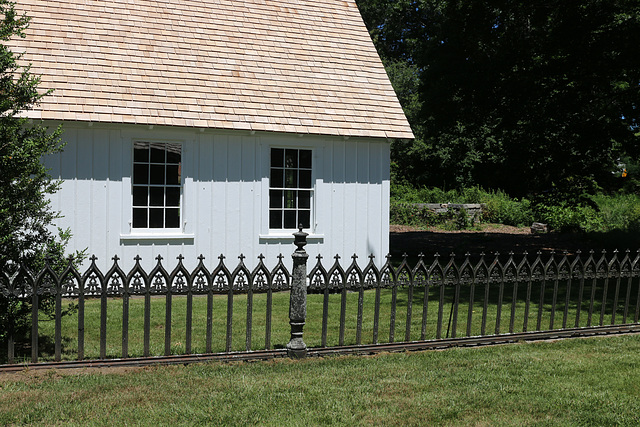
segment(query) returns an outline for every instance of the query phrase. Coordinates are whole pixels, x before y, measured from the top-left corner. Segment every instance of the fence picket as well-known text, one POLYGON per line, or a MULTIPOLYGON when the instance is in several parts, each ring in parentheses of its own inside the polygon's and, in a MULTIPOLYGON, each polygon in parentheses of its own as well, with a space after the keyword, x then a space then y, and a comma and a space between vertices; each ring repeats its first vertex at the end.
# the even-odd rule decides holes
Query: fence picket
POLYGON ((185 322, 185 354, 192 354, 192 345, 193 311, 193 295, 190 289, 188 290, 187 297, 186 317, 185 322))
POLYGON ((442 337, 443 317, 444 313, 445 297, 445 285, 443 279, 439 286, 439 296, 438 315, 437 324, 436 339, 441 339, 442 337))
POLYGON ((7 362, 10 364, 14 363, 15 352, 14 333, 14 319, 10 318, 8 323, 7 340, 7 362))
POLYGON ((554 280, 553 292, 552 297, 552 303, 550 317, 550 324, 549 329, 552 330, 554 329, 555 317, 556 310, 557 306, 557 300, 559 289, 559 280, 556 275, 556 277, 554 280))
POLYGON ((467 321, 466 336, 468 337, 472 336, 472 329, 473 313, 475 294, 475 280, 471 283, 469 293, 469 300, 467 317, 467 321))
POLYGON ((629 256, 631 251, 628 248, 625 253, 625 257, 622 263, 624 267, 623 268, 624 275, 622 276, 627 278, 625 297, 624 302, 623 315, 623 319, 622 323, 626 325, 629 312, 629 308, 631 296, 632 278, 632 263, 629 256))
POLYGON ((33 287, 32 304, 32 312, 31 314, 32 318, 31 341, 31 363, 38 363, 38 336, 39 332, 38 325, 38 304, 39 300, 38 295, 38 282, 34 281, 33 287))
POLYGON ((539 300, 538 307, 538 313, 537 317, 536 330, 540 330, 542 326, 542 319, 544 307, 544 302, 546 283, 546 273, 545 275, 545 279, 543 279, 541 283, 539 300))
POLYGON ((424 285, 423 306, 423 310, 421 328, 421 340, 425 340, 426 338, 427 327, 428 319, 429 295, 430 291, 430 284, 429 280, 425 280, 424 285))
POLYGON ((206 329, 206 333, 205 342, 206 340, 205 348, 207 353, 212 353, 212 347, 213 325, 213 290, 211 284, 208 287, 207 296, 206 329))
POLYGON ((490 285, 487 277, 487 281, 485 283, 485 290, 484 295, 482 315, 481 328, 481 334, 482 336, 486 335, 486 328, 488 312, 488 303, 490 292, 490 285))
MULTIPOLYGON (((640 311, 640 282, 637 287, 638 287, 637 295, 636 300, 636 306, 634 318, 634 323, 638 323, 639 319, 640 311)), ((638 283, 638 281, 635 282, 638 283)))
POLYGON ((227 301, 226 324, 226 333, 225 348, 225 352, 230 352, 232 348, 232 342, 233 320, 233 308, 234 298, 233 287, 231 283, 227 295, 227 301))
POLYGON ((323 309, 322 322, 321 343, 321 347, 327 347, 328 322, 329 298, 329 290, 326 286, 323 292, 323 309))

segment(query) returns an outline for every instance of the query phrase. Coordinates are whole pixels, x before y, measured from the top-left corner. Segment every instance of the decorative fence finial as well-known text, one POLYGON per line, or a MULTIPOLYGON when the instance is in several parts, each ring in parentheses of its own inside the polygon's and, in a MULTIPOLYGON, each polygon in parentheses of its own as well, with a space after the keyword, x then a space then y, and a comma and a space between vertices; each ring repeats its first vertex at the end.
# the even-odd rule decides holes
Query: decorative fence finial
POLYGON ((299 224, 299 231, 298 231, 294 233, 293 234, 295 238, 294 243, 297 247, 296 252, 304 252, 304 247, 307 243, 306 238, 309 234, 305 232, 304 233, 302 224, 299 224))

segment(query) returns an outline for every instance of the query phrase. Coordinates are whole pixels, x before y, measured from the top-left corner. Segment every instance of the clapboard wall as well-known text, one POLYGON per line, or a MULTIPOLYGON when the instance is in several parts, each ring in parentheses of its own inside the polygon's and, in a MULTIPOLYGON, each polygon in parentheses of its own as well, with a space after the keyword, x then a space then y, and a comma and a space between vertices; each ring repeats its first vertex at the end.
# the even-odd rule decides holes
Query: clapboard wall
POLYGON ((216 266, 219 254, 225 254, 227 264, 235 266, 241 252, 248 258, 244 261, 251 269, 262 252, 268 265, 273 266, 281 252, 289 264, 294 247, 292 234, 270 232, 268 221, 269 163, 271 147, 309 148, 313 153, 313 177, 314 189, 312 225, 307 250, 311 257, 322 254, 328 266, 336 253, 344 258, 356 253, 362 262, 372 253, 381 265, 388 250, 389 196, 389 142, 383 139, 329 137, 241 131, 234 132, 187 128, 97 124, 65 121, 63 139, 66 143, 65 151, 44 160, 52 175, 64 180, 60 191, 52 196, 52 207, 63 215, 56 225, 71 229, 73 236, 68 252, 86 249, 98 257, 100 268, 106 268, 115 253, 121 258, 120 264, 125 268, 132 267, 134 255, 141 255, 145 269, 153 264, 157 255, 161 255, 167 268, 172 268, 178 255, 183 254, 186 267, 194 267, 200 254, 205 255, 207 267, 216 266), (132 229, 132 192, 131 187, 133 141, 176 142, 182 143, 182 211, 180 232, 166 235, 160 232, 140 233, 132 229))

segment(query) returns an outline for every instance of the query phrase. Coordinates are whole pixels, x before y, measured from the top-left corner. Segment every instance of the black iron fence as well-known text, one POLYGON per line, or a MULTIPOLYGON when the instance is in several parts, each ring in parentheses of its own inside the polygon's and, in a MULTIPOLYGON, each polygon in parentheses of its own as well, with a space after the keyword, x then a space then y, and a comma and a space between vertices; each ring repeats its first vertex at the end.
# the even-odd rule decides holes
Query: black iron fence
POLYGON ((248 268, 242 255, 232 270, 221 254, 214 266, 208 266, 202 255, 195 270, 186 270, 181 256, 172 271, 165 269, 160 256, 151 272, 146 272, 136 257, 134 266, 128 273, 122 270, 115 256, 110 271, 102 272, 93 259, 90 267, 82 274, 70 263, 64 271, 57 272, 49 266, 36 273, 21 266, 6 266, 0 275, 0 295, 12 304, 31 303, 30 334, 14 336, 14 324, 9 324, 5 355, 7 363, 53 359, 121 358, 194 353, 193 340, 199 341, 195 353, 249 351, 286 347, 289 356, 304 357, 308 347, 319 348, 401 342, 414 343, 466 337, 509 336, 515 334, 574 329, 586 333, 602 326, 638 324, 640 310, 640 253, 599 253, 498 255, 457 258, 453 255, 426 260, 421 255, 413 266, 404 258, 393 264, 389 256, 381 268, 372 255, 364 264, 353 255, 347 265, 337 255, 327 265, 320 255, 307 269, 306 233, 297 232, 291 271, 280 254, 276 267, 268 270, 261 255, 254 269, 248 268), (37 308, 42 297, 54 301, 54 319, 48 323, 37 308), (158 300, 163 301, 164 321, 153 318, 151 306, 158 300), (100 330, 89 339, 99 342, 87 345, 86 326, 93 321, 100 330), (181 324, 179 349, 172 337, 178 311, 181 324), (63 319, 63 305, 70 302, 76 306, 76 313, 63 319), (225 322, 220 333, 214 333, 214 321, 225 322), (243 332, 243 344, 238 346, 237 331, 243 332), (255 295, 260 295, 260 309, 253 305, 255 295), (240 317, 233 303, 239 301, 242 312, 240 317), (43 340, 53 349, 48 353, 41 344, 43 340), (162 330, 162 344, 158 343, 158 327, 162 330), (84 350, 95 345, 95 354, 84 350), (221 315, 214 307, 225 306, 221 315), (114 334, 119 350, 114 351, 114 334))

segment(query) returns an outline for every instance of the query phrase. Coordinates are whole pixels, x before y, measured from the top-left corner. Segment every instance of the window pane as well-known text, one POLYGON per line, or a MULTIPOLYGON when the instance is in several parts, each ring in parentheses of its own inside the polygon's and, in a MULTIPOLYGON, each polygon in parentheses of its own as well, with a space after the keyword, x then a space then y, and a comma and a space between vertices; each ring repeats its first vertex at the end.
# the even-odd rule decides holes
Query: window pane
POLYGON ((163 213, 164 209, 160 208, 152 208, 150 209, 149 210, 149 228, 163 228, 163 213))
POLYGON ((269 215, 269 227, 274 229, 278 229, 282 228, 282 211, 278 210, 270 210, 269 215))
POLYGON ((300 170, 299 175, 300 173, 300 180, 299 187, 302 188, 311 188, 311 170, 300 170))
POLYGON ((150 184, 162 185, 165 184, 164 177, 165 170, 165 166, 163 165, 151 165, 150 176, 150 184))
POLYGON ((283 170, 281 169, 272 169, 271 171, 270 182, 270 187, 273 188, 280 188, 284 187, 284 179, 283 170))
POLYGON ((276 148, 272 148, 271 151, 271 167, 283 167, 284 165, 284 149, 276 148))
POLYGON ((296 188, 297 186, 297 175, 298 171, 296 170, 285 170, 285 188, 296 188))
POLYGON ((166 209, 166 213, 165 226, 167 228, 179 228, 180 225, 179 210, 178 208, 172 208, 170 209, 166 209))
POLYGON ((300 162, 299 166, 300 168, 304 168, 311 169, 312 163, 312 161, 311 150, 300 150, 299 159, 300 157, 300 162))
POLYGON ((309 191, 299 191, 298 194, 298 205, 300 208, 304 208, 309 209, 311 206, 310 202, 311 198, 311 192, 309 191))
POLYGON ((151 163, 165 163, 165 144, 153 144, 152 142, 151 147, 151 163))
POLYGON ((270 208, 282 208, 283 206, 283 194, 282 190, 270 190, 269 196, 269 200, 270 208))
POLYGON ((168 187, 166 190, 166 206, 171 207, 179 207, 180 203, 180 188, 176 187, 168 187))
POLYGON ((150 187, 149 192, 150 193, 149 204, 151 206, 164 206, 164 188, 162 187, 150 187))
POLYGON ((285 191, 284 194, 284 207, 287 208, 296 208, 296 192, 294 191, 285 191))
POLYGON ((146 164, 134 164, 133 179, 133 184, 148 184, 148 180, 149 166, 146 164))
POLYGON ((166 179, 167 179, 166 184, 169 185, 179 185, 180 183, 179 169, 179 165, 168 165, 166 168, 166 174, 167 172, 166 179))
POLYGON ((180 144, 166 144, 167 156, 167 163, 175 164, 179 164, 181 161, 181 148, 180 144))
POLYGON ((298 166, 298 150, 294 149, 286 149, 285 152, 285 167, 288 168, 297 168, 298 166))
POLYGON ((144 206, 144 207, 148 206, 148 187, 145 186, 141 187, 133 187, 133 205, 136 206, 144 206))
POLYGON ((134 162, 143 162, 147 163, 149 160, 149 151, 148 144, 143 142, 135 142, 134 145, 134 162))
POLYGON ((133 211, 133 222, 132 226, 135 228, 147 228, 147 209, 145 208, 134 208, 133 211))
POLYGON ((310 228, 310 211, 308 210, 301 210, 303 211, 299 211, 299 222, 302 224, 303 228, 310 228))
POLYGON ((296 211, 294 210, 287 210, 285 211, 284 212, 284 228, 287 229, 296 229, 298 228, 296 222, 296 211))

